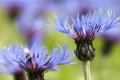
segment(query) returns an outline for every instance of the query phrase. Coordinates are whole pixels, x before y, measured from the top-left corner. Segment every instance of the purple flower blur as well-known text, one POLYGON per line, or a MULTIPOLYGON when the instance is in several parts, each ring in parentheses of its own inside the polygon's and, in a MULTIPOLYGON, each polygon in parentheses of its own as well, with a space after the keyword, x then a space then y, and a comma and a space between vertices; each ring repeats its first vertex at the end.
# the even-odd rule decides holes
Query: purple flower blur
POLYGON ((34 1, 31 0, 31 2, 26 3, 24 10, 23 10, 17 19, 16 22, 17 25, 16 26, 22 35, 23 36, 24 36, 27 41, 28 46, 31 47, 33 43, 37 41, 37 42, 41 42, 41 45, 43 41, 45 36, 45 25, 47 21, 46 18, 45 14, 46 14, 47 9, 46 7, 48 6, 44 7, 46 4, 39 1, 38 0, 34 1))
POLYGON ((24 13, 25 11, 25 13, 29 11, 32 11, 29 13, 34 13, 38 14, 39 12, 43 11, 44 7, 42 6, 45 5, 43 1, 42 2, 38 0, 28 0, 30 1, 26 0, 1 0, 1 4, 2 3, 0 6, 4 8, 7 12, 8 13, 8 17, 10 17, 10 19, 15 19, 15 20, 22 14, 20 13, 24 13))
POLYGON ((25 14, 26 15, 22 15, 17 21, 17 27, 20 32, 22 35, 23 36, 24 36, 27 41, 27 44, 30 48, 32 46, 34 42, 40 42, 42 44, 43 41, 46 33, 45 32, 45 19, 43 17, 39 17, 35 18, 34 16, 25 14))

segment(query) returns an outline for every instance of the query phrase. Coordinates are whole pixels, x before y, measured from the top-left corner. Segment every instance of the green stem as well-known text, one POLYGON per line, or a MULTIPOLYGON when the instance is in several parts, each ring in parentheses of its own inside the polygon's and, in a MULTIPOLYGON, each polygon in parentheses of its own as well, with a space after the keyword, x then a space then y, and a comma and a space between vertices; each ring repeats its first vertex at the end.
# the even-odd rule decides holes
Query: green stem
POLYGON ((83 66, 84 78, 86 80, 91 80, 90 69, 90 61, 85 61, 87 62, 83 62, 83 66))

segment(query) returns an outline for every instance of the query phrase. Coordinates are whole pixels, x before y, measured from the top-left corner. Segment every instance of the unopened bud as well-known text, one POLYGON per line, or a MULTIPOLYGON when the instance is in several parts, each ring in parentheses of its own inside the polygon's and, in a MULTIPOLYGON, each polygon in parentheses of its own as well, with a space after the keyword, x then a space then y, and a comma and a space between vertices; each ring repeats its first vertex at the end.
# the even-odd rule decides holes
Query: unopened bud
POLYGON ((92 44, 92 41, 90 40, 79 40, 81 41, 76 41, 76 43, 77 47, 75 51, 76 55, 79 60, 83 61, 87 62, 85 61, 90 61, 94 58, 95 54, 95 49, 92 44))

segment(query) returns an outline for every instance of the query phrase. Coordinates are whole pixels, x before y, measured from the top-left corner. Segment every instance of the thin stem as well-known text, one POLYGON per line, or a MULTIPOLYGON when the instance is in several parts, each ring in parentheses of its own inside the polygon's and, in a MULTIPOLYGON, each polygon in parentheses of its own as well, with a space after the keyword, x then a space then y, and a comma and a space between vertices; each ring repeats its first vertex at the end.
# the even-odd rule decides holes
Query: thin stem
POLYGON ((86 80, 91 80, 90 69, 90 61, 85 61, 87 62, 83 62, 83 66, 84 78, 86 80))

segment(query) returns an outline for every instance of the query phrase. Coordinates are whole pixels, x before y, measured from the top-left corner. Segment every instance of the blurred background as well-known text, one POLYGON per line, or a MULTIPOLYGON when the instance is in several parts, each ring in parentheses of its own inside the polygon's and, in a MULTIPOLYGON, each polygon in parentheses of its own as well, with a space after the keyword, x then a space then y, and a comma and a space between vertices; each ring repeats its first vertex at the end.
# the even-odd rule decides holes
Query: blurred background
MULTIPOLYGON (((69 45, 68 48, 73 52, 76 47, 73 40, 69 37, 48 27, 50 23, 54 23, 55 19, 55 16, 76 16, 78 12, 81 15, 86 15, 89 11, 93 11, 99 8, 107 9, 111 9, 110 8, 114 10, 117 16, 120 16, 120 1, 118 0, 0 0, 0 47, 3 47, 3 45, 10 45, 16 43, 28 45, 28 47, 31 47, 34 42, 40 42, 38 43, 45 45, 51 52, 51 49, 55 47, 59 44, 59 45, 63 45, 65 41, 69 45)), ((96 55, 94 59, 91 64, 91 70, 92 80, 120 80, 120 42, 119 44, 120 38, 120 27, 118 24, 117 28, 105 33, 105 34, 100 37, 95 39, 93 43, 93 44, 96 49, 96 55)), ((80 61, 75 57, 74 52, 73 55, 74 55, 73 60, 77 62, 77 64, 70 65, 60 66, 61 70, 60 72, 47 72, 45 75, 45 79, 48 80, 83 80, 82 66, 80 61)), ((14 80, 13 75, 9 74, 0 74, 0 80, 14 80)))

